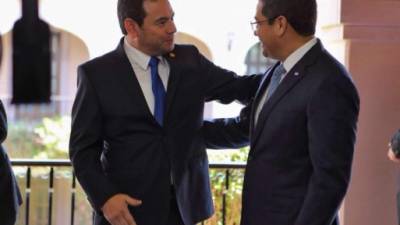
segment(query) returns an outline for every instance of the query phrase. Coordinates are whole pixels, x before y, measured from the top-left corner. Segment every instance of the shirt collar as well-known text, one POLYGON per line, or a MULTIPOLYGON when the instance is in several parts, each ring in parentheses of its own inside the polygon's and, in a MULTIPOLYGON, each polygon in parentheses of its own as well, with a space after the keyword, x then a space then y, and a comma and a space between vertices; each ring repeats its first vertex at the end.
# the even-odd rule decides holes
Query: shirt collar
MULTIPOLYGON (((134 63, 141 67, 143 70, 147 70, 149 65, 148 65, 150 61, 151 58, 152 57, 142 52, 129 44, 126 37, 124 39, 124 49, 131 63, 134 63)), ((160 63, 164 64, 165 62, 163 57, 159 56, 156 57, 160 60, 160 63)))
POLYGON ((317 38, 314 37, 306 43, 296 50, 290 55, 286 59, 283 63, 283 65, 286 71, 288 72, 294 67, 297 62, 299 62, 302 57, 317 43, 317 38))

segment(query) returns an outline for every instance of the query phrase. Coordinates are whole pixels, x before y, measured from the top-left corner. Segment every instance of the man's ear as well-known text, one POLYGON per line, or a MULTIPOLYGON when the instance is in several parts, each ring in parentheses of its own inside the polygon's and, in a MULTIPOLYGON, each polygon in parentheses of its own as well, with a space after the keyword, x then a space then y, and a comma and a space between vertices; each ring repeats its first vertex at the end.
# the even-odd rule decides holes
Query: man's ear
POLYGON ((132 36, 130 37, 134 38, 138 37, 140 28, 136 21, 132 20, 134 19, 126 18, 124 21, 124 27, 127 33, 127 35, 132 36))
POLYGON ((286 32, 289 26, 287 18, 283 16, 279 16, 275 19, 274 23, 275 23, 276 34, 278 34, 278 36, 283 36, 286 32))

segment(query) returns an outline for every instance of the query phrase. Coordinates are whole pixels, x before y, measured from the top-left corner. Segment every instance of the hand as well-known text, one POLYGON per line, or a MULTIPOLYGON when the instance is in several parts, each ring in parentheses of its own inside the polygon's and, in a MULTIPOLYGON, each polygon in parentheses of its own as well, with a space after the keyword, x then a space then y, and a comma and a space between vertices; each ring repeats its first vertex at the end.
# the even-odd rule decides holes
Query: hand
POLYGON ((135 207, 140 206, 142 202, 139 200, 131 197, 125 194, 116 194, 106 201, 106 202, 101 209, 105 217, 110 224, 115 225, 137 225, 133 217, 130 213, 128 209, 128 205, 135 206, 135 207))
POLYGON ((395 162, 399 163, 400 161, 400 159, 396 157, 396 156, 393 151, 390 144, 389 145, 389 149, 387 154, 389 159, 394 162, 395 162))

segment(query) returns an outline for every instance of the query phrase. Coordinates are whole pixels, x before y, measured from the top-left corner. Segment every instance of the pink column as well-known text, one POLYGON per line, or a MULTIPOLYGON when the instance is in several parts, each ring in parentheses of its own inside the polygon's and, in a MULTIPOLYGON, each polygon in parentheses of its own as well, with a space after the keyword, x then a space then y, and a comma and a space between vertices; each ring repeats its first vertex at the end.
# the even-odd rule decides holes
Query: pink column
MULTIPOLYGON (((397 224, 396 202, 400 164, 391 163, 386 156, 388 142, 394 132, 400 128, 400 0, 329 0, 334 7, 320 9, 320 15, 323 19, 323 28, 322 33, 330 50, 343 62, 350 71, 358 88, 361 100, 361 107, 356 148, 351 185, 341 211, 342 225, 392 225, 397 224), (336 9, 337 13, 332 13, 332 9, 336 9)), ((318 4, 324 4, 325 1, 320 0, 318 4)))

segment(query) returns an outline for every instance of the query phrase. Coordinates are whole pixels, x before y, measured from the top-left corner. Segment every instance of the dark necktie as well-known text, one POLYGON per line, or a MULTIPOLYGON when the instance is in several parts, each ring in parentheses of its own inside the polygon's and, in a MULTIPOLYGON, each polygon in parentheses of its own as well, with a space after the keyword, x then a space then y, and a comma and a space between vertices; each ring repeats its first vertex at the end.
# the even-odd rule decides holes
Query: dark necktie
POLYGON ((270 98, 277 88, 281 80, 282 76, 286 71, 281 62, 275 69, 272 75, 268 90, 268 91, 265 102, 270 98))
POLYGON ((155 101, 154 110, 154 116, 158 123, 162 126, 163 124, 164 111, 164 107, 166 92, 163 84, 158 72, 158 66, 159 60, 158 58, 153 56, 150 60, 149 64, 151 72, 152 87, 152 91, 153 91, 155 101))

